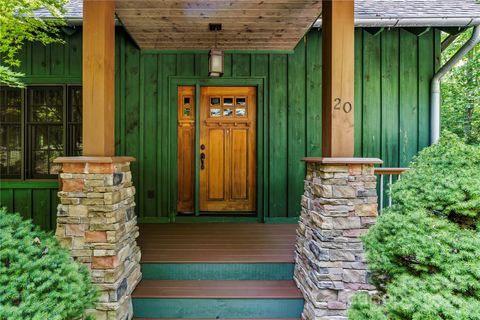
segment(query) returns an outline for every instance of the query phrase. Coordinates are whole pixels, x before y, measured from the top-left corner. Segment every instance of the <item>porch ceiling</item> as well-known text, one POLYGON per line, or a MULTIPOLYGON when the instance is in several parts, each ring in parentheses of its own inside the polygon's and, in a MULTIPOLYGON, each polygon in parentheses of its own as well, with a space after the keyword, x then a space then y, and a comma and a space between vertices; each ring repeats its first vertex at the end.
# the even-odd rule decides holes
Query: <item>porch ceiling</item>
POLYGON ((143 49, 209 49, 215 44, 215 34, 209 30, 209 23, 219 23, 223 24, 223 30, 218 33, 218 48, 222 49, 261 50, 290 50, 294 48, 302 37, 314 23, 321 12, 322 0, 169 0, 116 0, 116 12, 119 19, 137 43, 143 49))

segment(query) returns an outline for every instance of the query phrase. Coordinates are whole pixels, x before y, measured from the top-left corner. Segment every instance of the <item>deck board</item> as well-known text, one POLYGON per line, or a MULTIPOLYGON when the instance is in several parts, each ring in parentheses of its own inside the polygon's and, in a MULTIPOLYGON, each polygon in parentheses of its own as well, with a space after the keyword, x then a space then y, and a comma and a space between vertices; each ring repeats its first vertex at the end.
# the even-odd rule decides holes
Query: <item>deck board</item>
POLYGON ((228 280, 217 281, 205 280, 145 280, 140 283, 132 294, 132 298, 168 298, 166 299, 179 298, 208 299, 303 299, 302 294, 296 286, 293 280, 273 281, 252 281, 246 280, 242 281, 228 280))
POLYGON ((197 224, 141 224, 138 242, 142 252, 142 263, 257 263, 293 263, 296 237, 296 224, 273 225, 267 224, 249 224, 199 223, 197 224))

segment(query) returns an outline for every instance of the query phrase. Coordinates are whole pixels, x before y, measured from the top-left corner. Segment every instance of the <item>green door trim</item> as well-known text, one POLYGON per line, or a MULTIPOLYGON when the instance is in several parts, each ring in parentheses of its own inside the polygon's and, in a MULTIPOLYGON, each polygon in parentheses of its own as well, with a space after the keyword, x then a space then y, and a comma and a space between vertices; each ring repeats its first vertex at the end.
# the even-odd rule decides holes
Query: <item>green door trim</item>
POLYGON ((169 111, 171 118, 169 132, 172 138, 171 151, 170 153, 171 157, 172 169, 169 174, 169 198, 172 202, 169 205, 169 218, 170 222, 175 222, 177 214, 176 210, 178 182, 177 171, 177 126, 178 118, 177 114, 178 96, 177 90, 178 86, 196 86, 196 96, 195 141, 195 216, 199 216, 199 177, 198 173, 200 168, 199 159, 199 142, 200 130, 199 121, 200 89, 204 86, 251 86, 257 88, 257 164, 256 170, 257 182, 257 221, 264 222, 264 212, 266 190, 264 181, 268 172, 264 160, 267 156, 268 150, 264 144, 264 139, 266 128, 263 120, 266 119, 267 93, 265 89, 267 79, 263 76, 259 77, 212 78, 194 77, 170 76, 168 79, 169 96, 170 106, 169 111))

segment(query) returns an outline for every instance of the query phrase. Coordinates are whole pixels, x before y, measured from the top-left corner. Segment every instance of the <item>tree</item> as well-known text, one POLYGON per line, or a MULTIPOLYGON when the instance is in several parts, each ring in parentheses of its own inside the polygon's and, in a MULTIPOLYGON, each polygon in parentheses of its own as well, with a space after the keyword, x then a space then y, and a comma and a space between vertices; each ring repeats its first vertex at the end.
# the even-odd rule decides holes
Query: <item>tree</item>
POLYGON ((70 256, 69 251, 61 246, 54 235, 42 231, 30 221, 22 219, 20 215, 7 213, 4 208, 0 208, 0 319, 19 320, 40 320, 47 319, 52 320, 81 319, 86 310, 94 307, 99 295, 96 287, 92 284, 89 272, 85 266, 75 262, 70 256))
POLYGON ((14 68, 19 67, 21 62, 18 57, 18 53, 26 42, 38 41, 45 45, 53 43, 63 43, 59 27, 65 24, 62 16, 64 13, 64 7, 68 0, 0 0, 0 83, 11 86, 24 87, 21 79, 24 75, 20 72, 16 72, 14 68), (43 9, 49 12, 52 18, 41 19, 35 15, 35 11, 39 9, 43 9))
POLYGON ((421 151, 409 170, 392 186, 392 195, 394 206, 382 212, 377 222, 363 239, 366 252, 366 257, 372 280, 378 290, 378 295, 373 299, 365 294, 356 294, 349 312, 349 320, 401 320, 405 319, 420 320, 440 319, 449 320, 457 320, 480 319, 480 215, 480 147, 466 144, 453 134, 445 132, 438 143, 421 151))
MULTIPOLYGON (((442 79, 442 105, 441 124, 443 128, 452 132, 463 138, 467 144, 480 144, 480 44, 478 44, 442 79)), ((457 39, 442 53, 442 63, 444 63, 471 37, 472 29, 459 35, 457 39)))

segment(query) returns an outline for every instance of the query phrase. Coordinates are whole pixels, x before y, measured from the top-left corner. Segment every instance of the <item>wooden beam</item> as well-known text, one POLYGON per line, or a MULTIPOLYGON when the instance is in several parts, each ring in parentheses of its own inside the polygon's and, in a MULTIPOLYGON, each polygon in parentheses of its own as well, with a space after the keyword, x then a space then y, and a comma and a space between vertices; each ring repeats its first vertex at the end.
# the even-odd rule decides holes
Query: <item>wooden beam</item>
POLYGON ((354 0, 323 0, 322 19, 322 61, 323 65, 322 72, 322 91, 323 95, 322 120, 322 157, 353 157, 354 153, 354 0))
POLYGON ((115 124, 114 95, 115 86, 114 71, 114 51, 115 29, 114 23, 115 13, 115 2, 111 0, 84 0, 83 5, 83 56, 82 60, 83 104, 83 154, 87 156, 113 156, 115 151, 114 128, 115 124))

